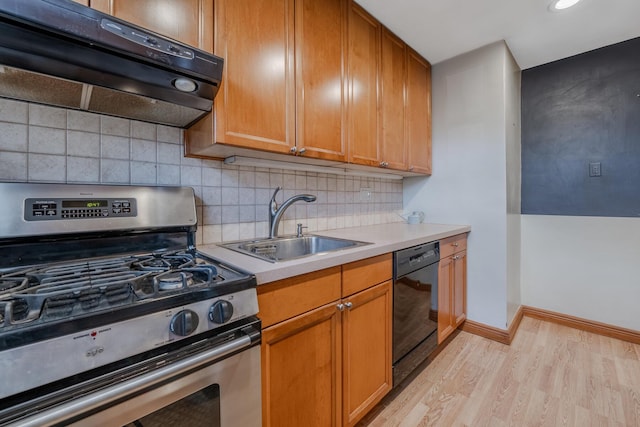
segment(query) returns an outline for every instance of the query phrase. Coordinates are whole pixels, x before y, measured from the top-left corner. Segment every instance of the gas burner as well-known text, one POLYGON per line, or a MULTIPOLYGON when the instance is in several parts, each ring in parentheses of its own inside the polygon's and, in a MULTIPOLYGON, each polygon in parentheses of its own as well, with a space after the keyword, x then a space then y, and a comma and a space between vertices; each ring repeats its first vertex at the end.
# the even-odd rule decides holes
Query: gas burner
POLYGON ((148 271, 165 271, 175 269, 180 269, 196 265, 193 256, 189 254, 173 252, 172 253, 160 252, 155 252, 148 256, 144 257, 133 263, 133 266, 138 269, 148 271))
POLYGON ((186 271, 169 271, 169 272, 156 276, 159 291, 165 291, 176 290, 188 287, 194 285, 193 274, 186 271))

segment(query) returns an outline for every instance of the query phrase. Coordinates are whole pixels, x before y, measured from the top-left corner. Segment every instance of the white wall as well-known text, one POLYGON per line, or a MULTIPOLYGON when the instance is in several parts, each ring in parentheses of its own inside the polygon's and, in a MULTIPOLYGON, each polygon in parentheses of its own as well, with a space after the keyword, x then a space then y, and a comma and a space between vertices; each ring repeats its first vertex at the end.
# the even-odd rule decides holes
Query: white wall
POLYGON ((640 331, 640 244, 640 218, 546 216, 522 215, 522 304, 640 331))
POLYGON ((509 325, 521 304, 521 214, 521 88, 521 70, 507 48, 505 62, 505 107, 506 157, 507 179, 506 185, 507 199, 507 325, 509 325))
MULTIPOLYGON (((435 65, 432 70, 433 124, 433 175, 428 178, 405 178, 404 191, 404 211, 424 210, 427 222, 469 224, 472 228, 468 243, 468 319, 503 329, 507 327, 507 275, 508 230, 517 228, 507 226, 507 141, 519 145, 519 119, 515 129, 507 132, 506 97, 518 96, 509 93, 520 84, 513 80, 513 63, 505 43, 499 42, 435 65)), ((509 270, 509 276, 519 277, 519 271, 509 270)), ((508 173, 519 175, 519 169, 508 173)), ((513 126, 514 121, 511 115, 509 125, 513 126)), ((518 242, 517 237, 508 243, 518 242)), ((520 293, 511 296, 518 299, 520 293)), ((507 105, 514 106, 512 100, 507 105)), ((516 153, 519 159, 519 147, 516 153)))

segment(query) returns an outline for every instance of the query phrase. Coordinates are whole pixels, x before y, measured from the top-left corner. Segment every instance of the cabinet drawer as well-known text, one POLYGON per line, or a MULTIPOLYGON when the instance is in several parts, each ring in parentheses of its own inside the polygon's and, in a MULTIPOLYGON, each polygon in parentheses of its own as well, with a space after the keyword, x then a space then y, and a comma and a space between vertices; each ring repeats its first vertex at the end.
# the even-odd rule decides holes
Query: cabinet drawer
POLYGON ((293 317, 333 301, 340 299, 341 281, 340 266, 302 275, 263 285, 258 286, 257 291, 258 295, 259 313, 263 328, 293 317))
POLYGON ((386 254, 343 265, 342 270, 342 296, 345 297, 368 288, 379 283, 392 279, 392 253, 386 254))
POLYGON ((440 240, 440 257, 441 259, 466 249, 467 241, 466 234, 461 234, 440 240))

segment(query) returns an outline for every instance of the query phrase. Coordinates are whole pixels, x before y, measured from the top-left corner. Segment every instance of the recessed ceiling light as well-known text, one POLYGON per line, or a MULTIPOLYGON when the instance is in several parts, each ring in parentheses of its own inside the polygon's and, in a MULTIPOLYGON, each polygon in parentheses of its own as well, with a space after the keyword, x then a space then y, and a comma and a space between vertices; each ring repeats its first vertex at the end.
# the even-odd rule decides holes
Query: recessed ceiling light
POLYGON ((566 9, 571 7, 577 4, 580 0, 554 0, 551 4, 550 6, 550 10, 554 11, 558 11, 566 9))

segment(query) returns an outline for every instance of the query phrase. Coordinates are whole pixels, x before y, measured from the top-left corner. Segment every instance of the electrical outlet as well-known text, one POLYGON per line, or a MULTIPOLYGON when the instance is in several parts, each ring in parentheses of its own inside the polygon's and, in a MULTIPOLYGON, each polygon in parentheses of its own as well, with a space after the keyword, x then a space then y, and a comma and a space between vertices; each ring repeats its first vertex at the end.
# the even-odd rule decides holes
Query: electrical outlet
POLYGON ((373 197, 373 192, 371 188, 361 188, 360 191, 360 200, 363 201, 371 201, 373 197))
POLYGON ((601 175, 601 163, 599 162, 591 162, 589 165, 589 176, 592 177, 600 177, 601 175))

